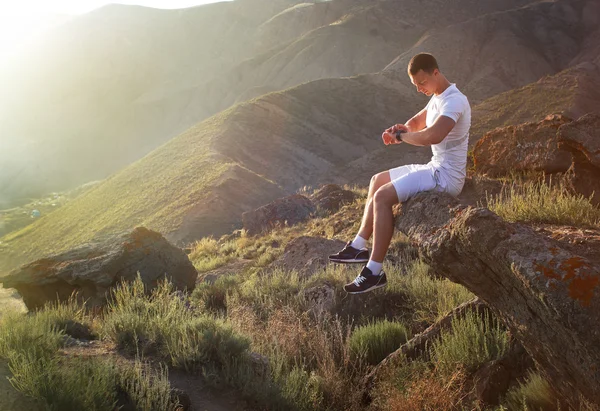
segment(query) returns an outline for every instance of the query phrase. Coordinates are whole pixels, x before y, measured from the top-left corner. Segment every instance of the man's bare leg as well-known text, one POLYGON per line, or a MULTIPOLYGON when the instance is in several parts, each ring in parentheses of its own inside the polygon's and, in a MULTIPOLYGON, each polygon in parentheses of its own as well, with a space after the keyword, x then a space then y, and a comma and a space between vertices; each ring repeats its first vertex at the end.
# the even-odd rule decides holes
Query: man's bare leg
POLYGON ((373 232, 374 217, 373 202, 373 198, 375 194, 379 189, 381 187, 391 182, 389 170, 375 175, 371 178, 369 189, 362 220, 358 235, 367 240, 370 238, 373 232))
POLYGON ((394 230, 393 211, 392 212, 393 205, 399 202, 395 187, 391 183, 387 183, 377 190, 373 197, 374 222, 373 227, 373 248, 370 259, 379 263, 383 263, 384 258, 390 245, 394 230))

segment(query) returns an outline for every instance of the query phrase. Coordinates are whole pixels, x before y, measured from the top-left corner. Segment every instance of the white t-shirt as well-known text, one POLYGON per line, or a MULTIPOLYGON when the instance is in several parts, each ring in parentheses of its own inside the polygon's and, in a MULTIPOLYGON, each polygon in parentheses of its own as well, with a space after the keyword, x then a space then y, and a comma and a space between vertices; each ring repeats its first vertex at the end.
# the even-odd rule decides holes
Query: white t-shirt
POLYGON ((454 127, 441 143, 431 146, 433 155, 429 164, 439 171, 440 183, 451 195, 458 195, 462 190, 466 176, 466 170, 469 132, 471 124, 471 109, 467 97, 457 89, 456 84, 452 83, 441 95, 433 95, 426 107, 427 111, 426 120, 426 126, 431 127, 440 114, 446 116, 457 122, 454 127))

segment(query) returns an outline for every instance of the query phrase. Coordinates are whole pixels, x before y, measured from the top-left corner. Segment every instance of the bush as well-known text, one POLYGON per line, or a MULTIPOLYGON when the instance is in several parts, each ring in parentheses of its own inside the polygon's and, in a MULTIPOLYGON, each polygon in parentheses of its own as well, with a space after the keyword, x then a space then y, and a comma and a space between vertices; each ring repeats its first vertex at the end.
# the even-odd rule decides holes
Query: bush
POLYGON ((526 381, 510 389, 506 395, 506 404, 511 411, 528 410, 532 411, 545 410, 550 410, 559 409, 559 405, 556 397, 548 382, 538 373, 534 372, 530 372, 527 377, 526 381))
POLYGON ((226 275, 219 278, 213 283, 202 283, 197 285, 192 294, 191 299, 203 310, 213 312, 221 312, 226 310, 226 299, 229 294, 238 289, 240 281, 236 276, 226 275))
POLYGON ((382 361, 388 355, 396 350, 410 338, 406 328, 403 324, 386 320, 379 321, 356 328, 353 332, 349 342, 350 349, 355 358, 365 358, 369 364, 375 365, 382 361))
POLYGON ((174 410, 176 404, 170 398, 170 386, 164 368, 160 373, 156 374, 136 361, 133 366, 125 366, 118 367, 110 361, 98 358, 60 356, 57 351, 63 343, 65 335, 61 328, 70 321, 87 322, 82 310, 73 301, 49 305, 44 309, 29 315, 18 313, 7 313, 0 322, 0 357, 7 359, 12 376, 10 380, 15 389, 27 395, 43 402, 48 410, 102 410, 111 411, 115 409, 119 391, 125 392, 133 404, 139 409, 155 411, 174 410))
POLYGON ((489 361, 500 358, 507 350, 509 343, 509 336, 497 320, 491 319, 488 314, 482 318, 476 313, 471 311, 466 313, 464 318, 453 319, 451 330, 442 333, 438 341, 434 342, 431 349, 431 358, 439 373, 444 376, 450 376, 458 369, 463 368, 468 372, 476 369, 481 365, 489 361))
POLYGON ((114 292, 108 308, 102 328, 104 334, 114 341, 119 347, 142 353, 154 352, 174 366, 184 368, 189 371, 208 363, 220 363, 225 359, 242 355, 249 346, 248 340, 238 335, 223 321, 193 312, 185 299, 173 291, 172 285, 166 281, 160 283, 150 296, 146 296, 144 286, 139 276, 134 282, 121 284, 114 292))
POLYGON ((415 262, 409 267, 406 275, 399 273, 400 270, 393 270, 398 273, 394 276, 398 279, 397 287, 402 290, 407 294, 414 309, 417 321, 423 321, 429 324, 433 323, 440 319, 457 306, 474 298, 473 294, 463 286, 446 279, 435 279, 429 273, 429 267, 420 260, 415 262))
POLYGON ((9 366, 13 376, 10 380, 15 388, 25 394, 44 402, 49 410, 61 411, 66 410, 114 410, 116 403, 117 391, 116 372, 113 365, 95 358, 74 358, 59 360, 57 356, 38 356, 32 350, 10 356, 9 366))
POLYGON ((513 222, 526 222, 558 224, 581 226, 592 226, 596 227, 600 225, 600 209, 593 205, 590 198, 570 193, 564 186, 550 185, 541 180, 536 182, 528 182, 521 186, 512 185, 504 188, 499 196, 487 198, 488 208, 506 220, 513 222))
POLYGON ((23 353, 32 353, 33 358, 47 358, 52 356, 60 347, 64 339, 64 333, 58 329, 57 325, 53 321, 53 315, 29 315, 13 312, 5 314, 0 322, 0 357, 8 359, 15 358, 15 355, 23 353))

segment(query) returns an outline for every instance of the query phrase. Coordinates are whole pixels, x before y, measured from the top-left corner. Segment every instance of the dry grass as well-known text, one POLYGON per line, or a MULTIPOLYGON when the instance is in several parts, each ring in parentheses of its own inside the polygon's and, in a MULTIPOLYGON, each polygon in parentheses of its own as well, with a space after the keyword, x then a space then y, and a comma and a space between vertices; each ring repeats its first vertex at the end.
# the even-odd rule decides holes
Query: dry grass
POLYGON ((584 196, 571 193, 562 185, 546 183, 542 180, 527 182, 521 185, 512 184, 504 187, 499 196, 487 198, 488 208, 506 220, 513 222, 523 222, 600 227, 600 209, 592 204, 591 199, 584 196))
POLYGON ((460 410, 464 409, 462 402, 465 396, 465 373, 460 370, 455 370, 448 378, 442 379, 432 371, 421 367, 415 367, 403 382, 404 386, 400 389, 392 383, 388 382, 382 384, 378 393, 378 398, 374 408, 378 410, 387 411, 441 411, 460 410))

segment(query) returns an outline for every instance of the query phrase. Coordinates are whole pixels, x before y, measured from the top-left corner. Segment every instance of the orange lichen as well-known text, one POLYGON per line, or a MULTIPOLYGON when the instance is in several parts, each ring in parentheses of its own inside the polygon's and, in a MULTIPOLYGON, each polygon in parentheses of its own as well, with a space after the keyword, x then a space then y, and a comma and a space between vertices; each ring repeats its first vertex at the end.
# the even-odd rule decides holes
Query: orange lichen
POLYGON ((541 273, 547 278, 564 282, 568 282, 569 297, 579 301, 584 306, 589 306, 592 298, 594 294, 594 290, 600 281, 598 273, 595 273, 592 266, 580 257, 571 257, 558 264, 555 259, 550 260, 546 266, 538 263, 534 264, 534 268, 541 273))

